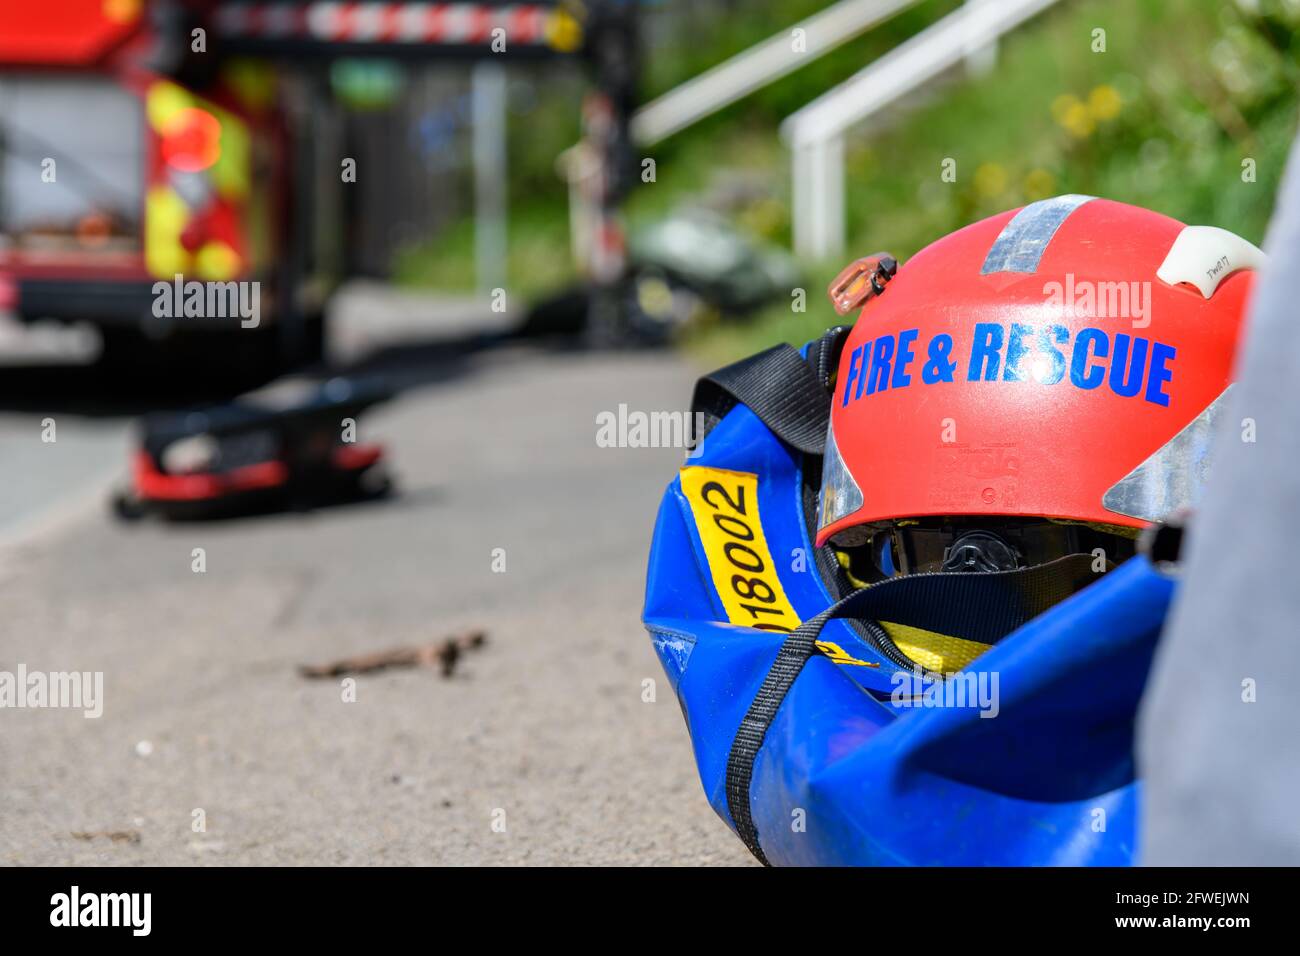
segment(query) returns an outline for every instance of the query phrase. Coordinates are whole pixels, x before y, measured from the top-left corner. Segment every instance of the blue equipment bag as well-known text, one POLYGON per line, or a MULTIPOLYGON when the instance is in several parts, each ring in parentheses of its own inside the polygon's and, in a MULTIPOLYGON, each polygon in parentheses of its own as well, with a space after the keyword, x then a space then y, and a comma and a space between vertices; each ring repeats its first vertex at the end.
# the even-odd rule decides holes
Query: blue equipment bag
MULTIPOLYGON (((853 593, 829 548, 815 549, 810 532, 820 458, 809 440, 817 416, 776 411, 758 389, 726 389, 723 393, 759 395, 749 404, 714 402, 714 424, 665 493, 658 514, 649 561, 644 623, 686 718, 702 783, 713 808, 764 863, 798 865, 1130 865, 1135 856, 1138 790, 1133 761, 1134 717, 1174 585, 1140 555, 1101 575, 1079 565, 1080 554, 1024 571, 974 575, 920 575, 902 588, 897 578, 853 593), (993 645, 964 671, 944 679, 898 660, 870 638, 879 619, 964 635, 993 645), (1074 584, 1061 593, 1063 567, 1074 584)), ((825 339, 802 353, 817 380, 826 381, 825 339)))

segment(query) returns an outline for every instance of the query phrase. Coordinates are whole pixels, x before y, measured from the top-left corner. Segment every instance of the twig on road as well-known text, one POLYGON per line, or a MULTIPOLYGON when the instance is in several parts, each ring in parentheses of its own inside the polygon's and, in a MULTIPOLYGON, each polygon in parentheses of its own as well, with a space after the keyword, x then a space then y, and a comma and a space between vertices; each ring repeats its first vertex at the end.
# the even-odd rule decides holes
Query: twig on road
POLYGON ((463 652, 481 647, 486 641, 486 634, 480 630, 449 637, 426 645, 400 647, 383 651, 343 658, 320 665, 300 665, 298 669, 301 676, 312 679, 319 679, 373 672, 395 667, 439 667, 443 677, 450 677, 463 652))
POLYGON ((106 838, 115 843, 125 842, 135 844, 139 844, 143 838, 138 830, 132 829, 130 830, 106 831, 74 831, 70 834, 76 839, 86 841, 91 841, 97 838, 106 838))

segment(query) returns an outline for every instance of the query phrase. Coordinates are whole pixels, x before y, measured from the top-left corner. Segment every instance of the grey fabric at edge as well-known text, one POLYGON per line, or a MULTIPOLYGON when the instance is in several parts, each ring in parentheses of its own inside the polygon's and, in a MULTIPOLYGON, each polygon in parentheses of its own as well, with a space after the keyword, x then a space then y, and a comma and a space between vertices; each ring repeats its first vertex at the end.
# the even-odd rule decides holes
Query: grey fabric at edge
POLYGON ((1216 437, 1215 460, 1204 501, 1191 525, 1179 595, 1159 647, 1139 718, 1138 761, 1144 787, 1139 861, 1146 865, 1300 865, 1300 513, 1300 149, 1294 147, 1264 247, 1272 259, 1262 273, 1247 326, 1245 350, 1228 413, 1216 437), (1255 441, 1250 440, 1248 419, 1254 419, 1255 441))

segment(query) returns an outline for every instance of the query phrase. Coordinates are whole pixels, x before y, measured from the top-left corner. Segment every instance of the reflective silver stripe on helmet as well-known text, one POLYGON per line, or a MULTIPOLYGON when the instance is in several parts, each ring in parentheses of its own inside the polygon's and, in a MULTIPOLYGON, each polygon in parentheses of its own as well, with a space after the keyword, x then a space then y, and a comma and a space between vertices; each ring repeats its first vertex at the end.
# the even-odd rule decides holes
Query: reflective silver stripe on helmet
POLYGON ((1106 491, 1102 498, 1103 507, 1118 514, 1153 522, 1162 520, 1181 508, 1193 507, 1199 502, 1212 460, 1211 445, 1216 423, 1223 414, 1229 394, 1234 386, 1230 385, 1192 421, 1136 468, 1106 491))
POLYGON ((820 494, 818 527, 819 531, 860 509, 864 502, 861 490, 842 460, 836 443, 832 424, 828 428, 823 465, 822 485, 820 494))
POLYGON ((988 253, 981 269, 983 275, 1002 272, 1023 273, 1035 273, 1046 248, 1060 227, 1075 210, 1095 197, 1075 194, 1069 194, 1031 203, 1024 207, 1006 224, 988 253))

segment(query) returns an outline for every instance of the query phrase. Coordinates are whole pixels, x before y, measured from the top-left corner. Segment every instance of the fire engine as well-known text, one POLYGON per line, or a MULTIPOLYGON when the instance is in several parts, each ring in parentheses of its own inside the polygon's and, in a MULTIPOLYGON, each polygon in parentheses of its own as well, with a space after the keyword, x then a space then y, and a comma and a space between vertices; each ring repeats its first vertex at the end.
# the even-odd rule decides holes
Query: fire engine
MULTIPOLYGON (((131 357, 167 350, 213 359, 229 346, 246 361, 306 349, 338 262, 325 242, 329 231, 312 229, 323 213, 310 191, 312 155, 303 145, 320 132, 319 111, 292 108, 279 77, 265 62, 207 55, 207 35, 179 36, 182 19, 153 16, 140 0, 3 0, 0 36, 0 305, 24 320, 86 321, 100 327, 107 353, 131 357), (224 313, 175 315, 157 307, 156 289, 179 278, 189 282, 230 284, 257 290, 263 321, 252 331, 224 313)), ((154 12, 179 13, 183 8, 158 8, 154 12)))
MULTIPOLYGON (((243 359, 292 358, 311 351, 328 293, 339 278, 341 224, 338 179, 337 121, 313 71, 295 69, 310 61, 355 55, 395 57, 487 56, 508 48, 512 57, 586 52, 623 131, 630 102, 627 61, 608 41, 591 50, 591 36, 623 38, 629 31, 600 28, 599 3, 499 3, 318 2, 302 0, 0 0, 0 309, 29 322, 44 318, 98 325, 108 352, 127 356, 188 355, 210 365, 229 346, 243 359), (248 286, 257 292, 259 321, 241 321, 240 310, 197 311, 157 308, 158 296, 193 283, 218 283, 231 295, 248 286)), ((626 148, 626 133, 607 137, 611 148, 626 148)), ((618 197, 611 186, 604 208, 611 211, 618 197)))

